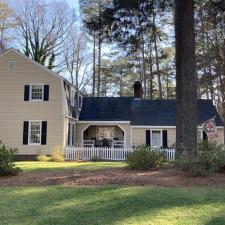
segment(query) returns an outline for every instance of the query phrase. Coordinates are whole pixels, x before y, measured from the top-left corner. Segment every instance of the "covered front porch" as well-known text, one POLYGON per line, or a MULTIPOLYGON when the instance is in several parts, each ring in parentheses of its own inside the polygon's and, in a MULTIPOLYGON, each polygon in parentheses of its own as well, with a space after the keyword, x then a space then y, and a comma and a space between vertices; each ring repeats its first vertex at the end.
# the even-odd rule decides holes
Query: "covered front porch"
POLYGON ((123 148, 125 144, 125 133, 123 129, 118 125, 90 125, 82 131, 82 146, 87 147, 102 147, 119 148, 123 148))

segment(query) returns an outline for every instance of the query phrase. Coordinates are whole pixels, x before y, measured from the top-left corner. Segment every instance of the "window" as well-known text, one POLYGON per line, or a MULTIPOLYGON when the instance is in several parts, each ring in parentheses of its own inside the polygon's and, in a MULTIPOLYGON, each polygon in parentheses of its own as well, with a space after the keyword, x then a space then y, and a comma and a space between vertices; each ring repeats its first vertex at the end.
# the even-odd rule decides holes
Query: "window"
POLYGON ((73 146, 74 144, 75 130, 75 124, 73 123, 68 123, 68 143, 66 143, 70 146, 73 146))
POLYGON ((151 146, 154 148, 158 148, 162 147, 162 131, 160 130, 152 130, 151 133, 151 146))
POLYGON ((39 85, 30 85, 30 100, 35 101, 43 101, 43 97, 44 85, 40 84, 41 85, 37 84, 39 85))
POLYGON ((75 90, 73 89, 71 89, 71 106, 75 106, 75 90))
POLYGON ((79 109, 83 108, 82 107, 82 102, 83 100, 81 95, 79 95, 79 109))
POLYGON ((199 129, 198 128, 197 135, 197 141, 200 142, 202 141, 203 137, 203 131, 199 129))
POLYGON ((99 127, 97 127, 97 138, 98 140, 109 139, 113 139, 115 132, 115 127, 109 127, 111 126, 107 127, 101 126, 99 127))
POLYGON ((30 121, 29 124, 29 144, 41 144, 41 121, 30 121))
POLYGON ((11 70, 15 70, 16 68, 16 62, 14 61, 8 61, 8 69, 11 70))

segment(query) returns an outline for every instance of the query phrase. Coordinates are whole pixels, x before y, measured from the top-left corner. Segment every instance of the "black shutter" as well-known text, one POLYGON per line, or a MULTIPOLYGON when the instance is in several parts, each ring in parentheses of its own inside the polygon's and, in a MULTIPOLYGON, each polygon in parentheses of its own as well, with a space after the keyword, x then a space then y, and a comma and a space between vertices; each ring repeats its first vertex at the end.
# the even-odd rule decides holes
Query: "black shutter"
POLYGON ((71 125, 72 124, 68 123, 68 139, 67 143, 69 147, 70 143, 70 135, 71 127, 70 129, 71 125))
POLYGON ((24 88, 24 101, 29 101, 29 97, 30 87, 29 85, 25 85, 24 88))
POLYGON ((150 137, 151 139, 150 134, 150 130, 146 130, 146 145, 150 145, 149 146, 151 145, 151 142, 150 137))
POLYGON ((29 122, 28 121, 24 121, 23 128, 23 145, 27 145, 28 144, 28 140, 29 128, 29 122))
POLYGON ((46 145, 47 139, 47 121, 42 121, 42 125, 41 140, 41 145, 46 145))
POLYGON ((167 148, 168 146, 168 141, 167 138, 168 140, 167 135, 167 130, 163 130, 163 148, 167 148))
POLYGON ((44 101, 48 101, 49 99, 49 85, 44 85, 44 101))

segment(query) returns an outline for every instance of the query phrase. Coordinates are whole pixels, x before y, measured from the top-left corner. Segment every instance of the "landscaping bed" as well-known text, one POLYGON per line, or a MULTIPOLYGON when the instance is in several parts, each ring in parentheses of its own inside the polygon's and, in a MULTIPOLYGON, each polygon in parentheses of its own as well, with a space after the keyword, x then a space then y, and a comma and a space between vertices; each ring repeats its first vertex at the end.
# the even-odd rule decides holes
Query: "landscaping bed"
POLYGON ((192 178, 187 176, 181 171, 174 169, 165 169, 146 171, 128 170, 123 163, 101 162, 96 163, 88 162, 79 163, 75 162, 67 164, 66 162, 57 164, 32 162, 21 163, 22 167, 26 168, 24 172, 16 176, 0 177, 0 186, 31 186, 54 185, 79 186, 125 185, 126 186, 154 186, 177 187, 206 186, 225 186, 225 174, 216 173, 201 177, 192 178), (49 168, 45 167, 49 164, 49 168))

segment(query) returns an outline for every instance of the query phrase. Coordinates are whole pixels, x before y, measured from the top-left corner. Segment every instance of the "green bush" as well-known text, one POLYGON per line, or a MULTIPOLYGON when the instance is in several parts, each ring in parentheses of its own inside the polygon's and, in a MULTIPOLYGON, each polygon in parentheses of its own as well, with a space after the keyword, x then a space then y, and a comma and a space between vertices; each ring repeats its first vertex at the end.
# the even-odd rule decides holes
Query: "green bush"
POLYGON ((186 151, 182 151, 184 152, 178 157, 176 161, 176 165, 185 171, 189 172, 191 176, 200 176, 204 175, 209 172, 221 172, 225 170, 225 150, 223 145, 219 145, 215 142, 203 142, 198 144, 191 154, 186 151))
POLYGON ((4 145, 0 143, 0 176, 13 175, 17 175, 20 171, 21 173, 21 169, 17 167, 15 167, 15 154, 17 150, 18 149, 9 148, 4 145))
POLYGON ((64 162, 64 157, 62 153, 61 148, 60 146, 56 146, 53 151, 52 155, 50 157, 50 161, 59 162, 64 162))
POLYGON ((43 162, 47 162, 51 160, 51 157, 47 156, 42 154, 42 155, 37 156, 37 161, 43 162))
POLYGON ((132 169, 145 170, 162 166, 163 160, 164 162, 164 157, 163 153, 159 152, 160 151, 150 149, 148 146, 140 146, 132 152, 128 153, 127 159, 128 167, 132 169))

